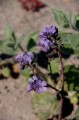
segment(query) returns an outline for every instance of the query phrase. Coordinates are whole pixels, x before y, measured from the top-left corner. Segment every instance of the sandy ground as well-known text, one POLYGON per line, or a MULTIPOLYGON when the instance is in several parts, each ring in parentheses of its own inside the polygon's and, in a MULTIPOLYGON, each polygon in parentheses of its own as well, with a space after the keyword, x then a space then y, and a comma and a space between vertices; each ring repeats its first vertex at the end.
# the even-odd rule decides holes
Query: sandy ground
POLYGON ((17 32, 21 33, 26 34, 26 35, 34 30, 40 29, 41 28, 46 25, 54 24, 53 16, 51 12, 50 8, 53 8, 60 9, 66 12, 73 12, 71 13, 76 14, 79 10, 79 0, 65 0, 68 2, 64 2, 64 0, 42 0, 47 6, 39 11, 40 12, 34 12, 34 13, 30 11, 28 12, 22 9, 20 3, 19 4, 18 0, 0 0, 0 30, 3 30, 4 26, 4 23, 8 22, 17 32))
POLYGON ((0 120, 33 120, 31 119, 36 120, 38 120, 33 112, 31 102, 31 95, 27 93, 26 89, 26 85, 25 87, 24 82, 22 78, 20 78, 16 80, 11 79, 0 81, 0 120))
MULTIPOLYGON (((34 12, 34 13, 30 11, 28 12, 22 9, 18 1, 16 0, 0 0, 0 31, 2 31, 4 27, 4 23, 9 22, 9 23, 15 30, 16 31, 22 34, 26 34, 27 35, 33 31, 40 30, 43 26, 53 24, 55 23, 53 19, 53 17, 50 11, 50 8, 53 8, 60 9, 67 12, 71 12, 74 14, 76 14, 79 10, 79 0, 68 0, 65 2, 64 2, 65 0, 42 0, 47 6, 39 11, 40 12, 34 12)), ((19 78, 18 80, 12 80, 11 78, 8 80, 0 80, 0 120, 38 120, 38 119, 34 114, 32 109, 31 100, 31 95, 26 92, 26 88, 24 84, 23 78, 19 78)))

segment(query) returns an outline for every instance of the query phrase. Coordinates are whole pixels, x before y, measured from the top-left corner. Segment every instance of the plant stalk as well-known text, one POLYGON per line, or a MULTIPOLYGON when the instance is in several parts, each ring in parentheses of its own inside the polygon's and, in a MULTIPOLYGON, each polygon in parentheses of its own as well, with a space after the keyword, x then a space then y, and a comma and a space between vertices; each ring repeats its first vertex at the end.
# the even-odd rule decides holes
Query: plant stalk
POLYGON ((55 91, 61 96, 60 90, 59 90, 56 88, 48 84, 47 86, 51 88, 55 91))
POLYGON ((18 43, 18 46, 20 50, 24 52, 24 49, 20 43, 18 43))

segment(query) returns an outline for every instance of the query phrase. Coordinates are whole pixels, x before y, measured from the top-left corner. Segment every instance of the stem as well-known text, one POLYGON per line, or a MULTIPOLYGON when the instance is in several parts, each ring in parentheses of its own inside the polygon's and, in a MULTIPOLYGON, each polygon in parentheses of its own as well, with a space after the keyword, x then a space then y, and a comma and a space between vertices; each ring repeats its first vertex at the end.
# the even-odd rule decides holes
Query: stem
POLYGON ((60 94, 61 97, 61 95, 60 91, 56 88, 48 84, 47 86, 51 88, 56 91, 56 92, 60 94))
POLYGON ((21 51, 25 51, 24 50, 21 44, 19 42, 18 45, 21 51))
POLYGON ((59 109, 60 107, 59 114, 58 120, 62 120, 62 116, 63 108, 63 97, 61 96, 60 104, 59 109))
MULTIPOLYGON (((59 49, 58 50, 58 55, 60 59, 61 67, 62 74, 61 72, 62 78, 62 88, 61 90, 63 93, 64 89, 64 69, 62 59, 61 53, 59 49)), ((63 97, 61 95, 60 100, 60 108, 58 120, 62 120, 62 116, 63 108, 63 97)))
POLYGON ((35 70, 34 72, 35 68, 32 64, 28 65, 32 68, 33 74, 35 74, 35 70))

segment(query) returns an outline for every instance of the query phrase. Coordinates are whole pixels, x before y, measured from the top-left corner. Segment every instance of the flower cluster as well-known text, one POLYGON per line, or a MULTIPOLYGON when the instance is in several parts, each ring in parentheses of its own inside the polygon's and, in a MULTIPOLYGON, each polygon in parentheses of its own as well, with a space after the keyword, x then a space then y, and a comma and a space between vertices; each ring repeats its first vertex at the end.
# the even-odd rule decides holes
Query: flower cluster
POLYGON ((54 47, 55 40, 58 35, 58 28, 57 30, 56 26, 48 26, 50 27, 45 27, 39 34, 40 39, 38 43, 37 44, 37 45, 42 47, 42 51, 47 52, 52 48, 54 47))
POLYGON ((55 44, 51 41, 43 39, 41 39, 38 43, 37 45, 42 47, 42 51, 47 52, 51 49, 49 48, 53 48, 53 44, 55 44))
POLYGON ((39 34, 39 37, 43 39, 47 39, 50 40, 52 38, 50 37, 56 38, 58 35, 58 30, 56 26, 49 26, 44 28, 43 28, 39 34))
MULTIPOLYGON (((30 78, 29 78, 28 82, 27 91, 32 91, 33 90, 37 92, 37 93, 41 93, 45 91, 46 91, 46 87, 44 87, 48 84, 42 79, 44 78, 39 77, 41 76, 35 75, 33 76, 30 78)), ((28 66, 28 65, 32 64, 32 62, 34 58, 34 54, 29 52, 25 52, 18 54, 15 58, 16 61, 20 63, 21 68, 26 65, 28 66)))
POLYGON ((29 78, 28 82, 27 91, 29 92, 33 90, 37 92, 37 93, 41 93, 46 91, 48 89, 46 88, 47 82, 42 79, 44 78, 39 77, 41 76, 35 75, 33 76, 30 78, 29 78))
MULTIPOLYGON (((39 33, 39 35, 40 39, 37 44, 39 46, 41 46, 43 51, 46 52, 48 52, 51 48, 52 50, 55 44, 56 38, 58 35, 58 29, 54 26, 50 26, 45 28, 39 33)), ((34 70, 33 70, 33 74, 31 78, 29 78, 28 82, 27 91, 29 91, 29 92, 33 90, 37 92, 37 93, 41 93, 45 91, 46 91, 47 87, 46 89, 47 84, 46 80, 45 82, 43 78, 36 74, 35 76, 34 70)), ((35 69, 33 65, 34 58, 34 54, 30 52, 24 52, 20 54, 15 57, 15 60, 20 63, 20 67, 22 68, 26 66, 28 66, 32 67, 32 69, 34 68, 35 69)))
POLYGON ((31 64, 34 58, 34 54, 30 52, 25 52, 18 54, 15 58, 16 61, 20 63, 20 64, 21 69, 23 66, 27 65, 27 66, 31 64))

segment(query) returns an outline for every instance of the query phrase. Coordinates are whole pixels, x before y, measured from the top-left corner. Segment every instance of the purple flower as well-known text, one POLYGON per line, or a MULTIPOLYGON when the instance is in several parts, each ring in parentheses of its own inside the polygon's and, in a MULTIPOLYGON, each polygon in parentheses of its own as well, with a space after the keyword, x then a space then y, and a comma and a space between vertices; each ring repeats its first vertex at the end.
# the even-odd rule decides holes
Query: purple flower
POLYGON ((20 63, 20 67, 22 68, 23 66, 31 64, 34 58, 34 54, 29 52, 25 52, 18 54, 15 58, 16 61, 20 63))
POLYGON ((43 29, 42 30, 39 34, 39 37, 42 39, 48 40, 46 39, 51 40, 52 38, 56 38, 58 34, 58 30, 56 26, 48 26, 50 27, 46 27, 43 29))
POLYGON ((38 41, 40 42, 37 43, 37 45, 42 47, 42 51, 47 52, 52 48, 53 48, 54 43, 52 42, 54 41, 44 40, 46 39, 42 39, 38 41))
POLYGON ((50 27, 46 27, 43 29, 42 30, 39 34, 39 37, 42 39, 38 41, 40 42, 37 43, 37 45, 42 47, 42 51, 47 52, 52 48, 54 48, 55 40, 58 35, 58 28, 57 30, 56 26, 48 26, 50 27))
POLYGON ((47 82, 42 79, 44 78, 39 77, 41 76, 35 75, 33 76, 31 77, 33 78, 29 78, 28 82, 27 91, 29 92, 33 90, 37 92, 37 93, 41 93, 46 91, 48 89, 46 88, 47 82))

